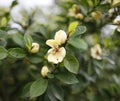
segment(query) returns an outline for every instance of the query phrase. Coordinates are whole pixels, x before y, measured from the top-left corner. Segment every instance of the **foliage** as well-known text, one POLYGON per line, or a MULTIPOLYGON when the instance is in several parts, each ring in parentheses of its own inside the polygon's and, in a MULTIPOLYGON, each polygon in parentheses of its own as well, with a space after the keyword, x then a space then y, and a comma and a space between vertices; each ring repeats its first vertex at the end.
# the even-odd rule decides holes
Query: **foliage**
MULTIPOLYGON (((6 12, 0 13, 0 77, 0 101, 58 101, 56 100, 65 101, 117 101, 120 97, 120 61, 119 54, 120 56, 120 31, 119 33, 120 22, 115 25, 116 26, 112 32, 108 30, 105 26, 110 24, 114 26, 113 21, 120 13, 120 0, 83 0, 66 0, 68 1, 62 0, 64 1, 57 1, 56 3, 61 10, 60 14, 54 16, 58 17, 56 22, 53 22, 58 26, 51 29, 51 26, 38 23, 36 23, 37 21, 34 17, 37 10, 30 13, 32 14, 23 17, 27 20, 19 21, 15 21, 10 15, 10 11, 6 12), (20 29, 14 28, 9 25, 10 20, 17 24, 22 28, 20 29), (108 35, 104 32, 108 31, 110 33, 108 35)), ((11 6, 11 11, 18 3, 14 1, 11 6)), ((20 14, 26 14, 26 11, 22 10, 24 11, 20 14)))

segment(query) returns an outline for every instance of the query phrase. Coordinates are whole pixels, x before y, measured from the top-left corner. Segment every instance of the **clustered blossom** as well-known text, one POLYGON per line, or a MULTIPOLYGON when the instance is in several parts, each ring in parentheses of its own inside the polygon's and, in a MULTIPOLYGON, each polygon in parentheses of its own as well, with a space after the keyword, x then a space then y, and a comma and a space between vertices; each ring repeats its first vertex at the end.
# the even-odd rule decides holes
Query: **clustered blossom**
POLYGON ((83 15, 84 14, 80 13, 80 9, 79 6, 74 4, 72 7, 72 8, 69 9, 69 15, 73 17, 77 18, 81 20, 83 19, 83 15))
POLYGON ((103 59, 102 58, 102 52, 101 48, 99 44, 96 44, 95 46, 91 48, 91 56, 96 59, 99 60, 103 59))
POLYGON ((117 31, 120 32, 120 15, 119 15, 114 19, 113 23, 117 25, 117 31))
POLYGON ((33 53, 37 53, 38 52, 40 47, 38 43, 32 43, 32 46, 30 52, 33 53))
POLYGON ((50 63, 51 62, 55 64, 59 64, 58 63, 62 62, 62 61, 64 58, 66 54, 66 52, 65 48, 61 46, 61 45, 65 43, 67 39, 67 35, 63 30, 59 30, 59 31, 55 33, 54 39, 50 39, 46 41, 46 44, 52 48, 50 49, 49 49, 47 53, 48 53, 47 59, 50 63))

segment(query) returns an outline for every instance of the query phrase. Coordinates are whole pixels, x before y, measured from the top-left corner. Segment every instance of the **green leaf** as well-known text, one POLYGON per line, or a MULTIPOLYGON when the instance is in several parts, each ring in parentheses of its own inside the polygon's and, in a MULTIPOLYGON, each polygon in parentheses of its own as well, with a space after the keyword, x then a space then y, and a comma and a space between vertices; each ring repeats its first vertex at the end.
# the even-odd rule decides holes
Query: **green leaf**
POLYGON ((32 83, 34 84, 31 85, 30 92, 30 98, 32 98, 37 97, 41 95, 46 91, 48 84, 48 80, 41 78, 39 79, 32 83))
POLYGON ((64 99, 64 93, 62 88, 54 84, 51 86, 51 90, 55 97, 61 101, 65 100, 64 99))
POLYGON ((68 53, 64 60, 64 65, 66 69, 72 73, 73 73, 77 74, 78 72, 79 67, 79 63, 75 56, 73 56, 69 54, 68 53))
POLYGON ((69 40, 68 43, 74 47, 80 49, 86 50, 88 47, 87 43, 82 39, 78 38, 73 38, 69 40))
POLYGON ((29 34, 25 34, 24 37, 25 46, 26 46, 28 50, 31 50, 32 45, 32 41, 33 41, 31 36, 29 34))
POLYGON ((0 46, 1 46, 5 47, 7 44, 7 40, 6 42, 5 38, 0 38, 0 46))
POLYGON ((0 37, 3 38, 7 38, 8 37, 8 33, 4 31, 0 30, 0 37))
POLYGON ((0 60, 1 60, 7 57, 7 51, 4 47, 0 46, 0 60))
POLYGON ((75 32, 75 30, 79 23, 77 21, 70 23, 70 24, 68 28, 68 32, 70 36, 74 33, 72 32, 75 32))
POLYGON ((32 83, 28 83, 28 85, 27 83, 23 89, 21 97, 24 98, 31 96, 30 95, 30 88, 32 83))
POLYGON ((15 43, 22 47, 24 47, 24 41, 22 40, 24 40, 23 36, 19 33, 15 33, 17 34, 13 34, 12 38, 15 43))
POLYGON ((77 78, 76 79, 75 75, 69 72, 62 72, 64 73, 60 73, 56 75, 56 78, 60 80, 62 82, 66 84, 74 84, 79 82, 77 78))
POLYGON ((9 49, 9 55, 15 58, 24 58, 26 56, 26 52, 21 48, 13 48, 9 49))
POLYGON ((75 34, 74 32, 73 36, 78 36, 86 32, 86 30, 87 30, 85 26, 78 26, 76 29, 75 34))

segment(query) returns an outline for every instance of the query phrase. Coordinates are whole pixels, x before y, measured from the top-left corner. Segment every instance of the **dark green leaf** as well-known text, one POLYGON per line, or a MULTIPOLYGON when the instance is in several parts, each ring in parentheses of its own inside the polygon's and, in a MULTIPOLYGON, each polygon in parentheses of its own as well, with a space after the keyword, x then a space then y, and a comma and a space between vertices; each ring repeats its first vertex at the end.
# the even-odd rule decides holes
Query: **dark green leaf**
POLYGON ((31 96, 30 95, 30 87, 32 83, 28 83, 28 85, 27 83, 23 89, 21 97, 24 98, 31 96))
POLYGON ((51 91, 52 91, 55 97, 61 101, 65 100, 64 99, 64 93, 62 88, 54 84, 51 86, 51 91))
POLYGON ((73 73, 77 74, 78 72, 79 67, 79 63, 75 56, 73 56, 69 54, 68 53, 64 60, 64 65, 67 70, 73 73))
POLYGON ((34 84, 31 85, 30 92, 30 98, 32 98, 37 97, 41 95, 46 91, 48 84, 48 80, 41 78, 39 79, 32 83, 34 84))
POLYGON ((56 78, 60 80, 62 82, 66 84, 74 84, 79 82, 77 78, 76 79, 75 75, 69 72, 63 72, 65 73, 60 73, 56 75, 56 78))
POLYGON ((9 55, 15 58, 24 58, 26 56, 26 52, 21 48, 11 48, 9 51, 9 55))
POLYGON ((7 51, 4 47, 0 46, 0 60, 1 60, 7 57, 7 51))

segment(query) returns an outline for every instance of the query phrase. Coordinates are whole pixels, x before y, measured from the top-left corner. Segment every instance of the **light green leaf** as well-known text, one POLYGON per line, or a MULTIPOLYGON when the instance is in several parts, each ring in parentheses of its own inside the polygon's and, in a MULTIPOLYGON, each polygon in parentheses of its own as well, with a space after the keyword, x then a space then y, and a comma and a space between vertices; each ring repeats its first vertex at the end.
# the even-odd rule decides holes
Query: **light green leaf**
POLYGON ((56 75, 56 78, 60 80, 62 82, 66 84, 74 84, 79 82, 77 78, 76 79, 75 75, 69 72, 62 72, 64 73, 60 73, 56 75))
POLYGON ((41 95, 46 91, 48 84, 48 80, 41 78, 39 79, 32 83, 34 84, 31 85, 30 92, 30 98, 32 98, 37 97, 41 95))
POLYGON ((75 34, 74 32, 73 36, 78 36, 86 32, 86 30, 87 30, 85 26, 78 26, 76 29, 75 34))
POLYGON ((64 97, 64 93, 62 88, 54 84, 51 86, 51 90, 55 97, 61 101, 63 101, 64 97))
POLYGON ((9 49, 9 55, 15 58, 24 58, 26 56, 26 52, 21 48, 13 48, 9 49))
POLYGON ((4 47, 0 46, 0 60, 1 60, 7 57, 7 51, 4 47))
POLYGON ((82 39, 78 38, 73 38, 67 42, 69 43, 69 44, 76 48, 86 50, 88 47, 87 43, 82 39))
POLYGON ((70 36, 74 33, 72 32, 75 32, 75 30, 79 23, 77 21, 70 23, 70 24, 68 28, 68 32, 70 36))
POLYGON ((15 43, 22 47, 24 47, 24 40, 23 36, 19 33, 15 33, 17 34, 13 34, 12 38, 15 43))
POLYGON ((66 69, 72 73, 73 73, 77 74, 78 72, 79 67, 79 63, 75 56, 73 56, 69 54, 68 53, 64 60, 64 65, 66 69))
POLYGON ((24 37, 25 46, 26 46, 28 50, 31 50, 32 45, 32 41, 33 41, 31 36, 29 34, 25 34, 24 37))
POLYGON ((7 38, 8 37, 8 33, 4 31, 0 30, 0 37, 3 38, 7 38))

